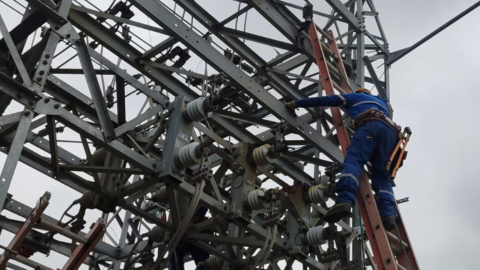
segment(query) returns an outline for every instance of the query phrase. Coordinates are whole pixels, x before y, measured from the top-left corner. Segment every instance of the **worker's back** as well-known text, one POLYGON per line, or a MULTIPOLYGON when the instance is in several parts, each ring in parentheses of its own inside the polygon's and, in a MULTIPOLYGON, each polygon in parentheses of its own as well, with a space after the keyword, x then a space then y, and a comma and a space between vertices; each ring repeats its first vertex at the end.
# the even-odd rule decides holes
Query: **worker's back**
POLYGON ((383 111, 386 116, 391 117, 389 106, 385 100, 377 96, 372 95, 364 93, 352 93, 348 94, 341 95, 345 100, 344 108, 346 109, 348 113, 351 118, 356 118, 360 114, 370 109, 375 109, 379 111, 383 111))

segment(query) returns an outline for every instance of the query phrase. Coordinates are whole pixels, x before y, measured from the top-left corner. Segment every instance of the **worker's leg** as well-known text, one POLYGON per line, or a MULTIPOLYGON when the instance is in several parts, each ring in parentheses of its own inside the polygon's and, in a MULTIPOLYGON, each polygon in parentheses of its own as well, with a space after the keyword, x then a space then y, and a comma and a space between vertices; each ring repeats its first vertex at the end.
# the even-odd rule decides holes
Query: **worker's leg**
POLYGON ((202 249, 194 245, 190 244, 188 244, 189 246, 189 250, 192 257, 192 258, 197 266, 198 266, 200 262, 201 263, 203 264, 196 269, 198 270, 203 270, 205 269, 204 262, 209 258, 210 254, 209 252, 202 249))
POLYGON ((365 164, 369 161, 375 148, 376 140, 377 140, 375 127, 371 127, 371 122, 367 122, 357 129, 354 135, 350 145, 347 150, 347 154, 344 161, 341 176, 335 188, 335 191, 338 195, 335 203, 347 203, 351 205, 355 204, 355 196, 358 188, 360 176, 365 164))
POLYGON ((375 127, 370 125, 371 122, 366 122, 356 130, 347 152, 343 165, 341 176, 335 187, 335 191, 337 194, 336 204, 326 213, 324 220, 328 222, 336 222, 350 213, 350 208, 355 202, 355 197, 359 184, 359 180, 363 167, 369 160, 375 148, 377 137, 376 135, 377 131, 375 127))
POLYGON ((394 225, 394 218, 396 214, 396 204, 392 186, 390 181, 391 170, 387 171, 386 168, 388 161, 397 143, 398 138, 390 128, 385 125, 380 127, 381 133, 380 131, 381 136, 379 137, 378 144, 371 159, 372 167, 372 187, 376 195, 376 200, 380 215, 387 230, 391 230, 394 225))

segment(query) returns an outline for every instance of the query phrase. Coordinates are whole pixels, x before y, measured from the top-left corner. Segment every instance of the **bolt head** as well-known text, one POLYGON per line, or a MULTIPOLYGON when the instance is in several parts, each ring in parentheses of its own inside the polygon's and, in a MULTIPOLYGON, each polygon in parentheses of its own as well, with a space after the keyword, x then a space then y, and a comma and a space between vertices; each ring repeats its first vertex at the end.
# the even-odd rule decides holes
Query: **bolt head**
POLYGON ((43 101, 46 103, 48 103, 50 100, 51 99, 47 98, 43 101))
POLYGON ((28 111, 24 113, 25 116, 29 116, 30 115, 30 111, 29 113, 28 111))
POLYGON ((56 109, 57 109, 61 106, 59 104, 55 104, 54 107, 56 109))
POLYGON ((50 58, 50 54, 46 54, 45 57, 47 59, 49 59, 50 58))

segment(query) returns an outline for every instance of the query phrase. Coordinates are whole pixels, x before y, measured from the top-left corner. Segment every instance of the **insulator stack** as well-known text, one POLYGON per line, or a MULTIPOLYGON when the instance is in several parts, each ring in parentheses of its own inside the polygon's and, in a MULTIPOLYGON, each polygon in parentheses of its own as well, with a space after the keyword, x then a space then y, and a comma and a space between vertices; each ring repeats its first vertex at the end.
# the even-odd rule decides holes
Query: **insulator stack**
POLYGON ((257 189, 257 190, 252 191, 249 193, 247 198, 248 204, 249 207, 254 210, 260 210, 265 208, 269 206, 265 204, 265 191, 261 189, 257 189))
POLYGON ((152 197, 152 201, 157 202, 167 203, 169 198, 168 195, 166 186, 162 186, 156 194, 152 197))
POLYGON ((308 189, 308 199, 313 203, 320 203, 325 201, 329 198, 325 195, 325 193, 323 189, 326 187, 323 185, 315 185, 317 186, 313 186, 308 189))
POLYGON ((294 165, 299 168, 299 169, 303 171, 304 169, 304 163, 300 161, 296 161, 295 163, 294 161, 294 165))
POLYGON ((106 149, 100 148, 94 152, 92 156, 93 162, 95 166, 102 166, 104 165, 107 153, 106 149))
POLYGON ((205 262, 205 266, 206 270, 222 270, 223 265, 223 261, 219 258, 213 255, 211 255, 205 262))
POLYGON ((273 163, 276 161, 276 158, 272 158, 269 153, 269 151, 272 147, 271 145, 267 144, 266 144, 259 147, 255 148, 253 152, 253 156, 254 160, 257 165, 262 166, 273 163))
POLYGON ((80 205, 84 208, 89 209, 94 209, 97 197, 97 195, 91 191, 86 191, 78 201, 80 205))
POLYGON ((200 157, 198 157, 196 153, 196 149, 199 144, 200 143, 194 142, 193 142, 181 148, 178 153, 178 159, 181 164, 182 165, 186 167, 191 167, 200 163, 200 157))
POLYGON ((324 230, 323 226, 315 226, 317 227, 310 228, 306 235, 306 237, 308 244, 313 246, 325 244, 326 243, 326 239, 324 239, 323 234, 323 230, 324 230))
POLYGON ((207 112, 204 103, 205 103, 205 99, 204 97, 200 97, 190 102, 187 106, 186 112, 184 115, 188 120, 197 122, 200 121, 204 120, 210 117, 212 113, 211 112, 207 112))
POLYGON ((155 242, 157 242, 159 243, 164 241, 165 234, 165 230, 162 228, 158 226, 154 226, 147 234, 149 239, 155 242))

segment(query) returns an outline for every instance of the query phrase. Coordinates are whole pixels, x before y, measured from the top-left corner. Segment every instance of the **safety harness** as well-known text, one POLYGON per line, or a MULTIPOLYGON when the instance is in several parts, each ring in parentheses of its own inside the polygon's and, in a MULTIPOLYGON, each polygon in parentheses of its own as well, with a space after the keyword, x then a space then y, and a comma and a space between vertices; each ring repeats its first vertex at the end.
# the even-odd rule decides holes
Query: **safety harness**
POLYGON ((367 121, 380 121, 384 123, 390 128, 400 137, 402 133, 401 132, 401 126, 396 124, 395 122, 385 115, 383 111, 379 111, 375 109, 372 108, 364 112, 357 116, 354 120, 354 128, 357 129, 364 123, 367 121))

